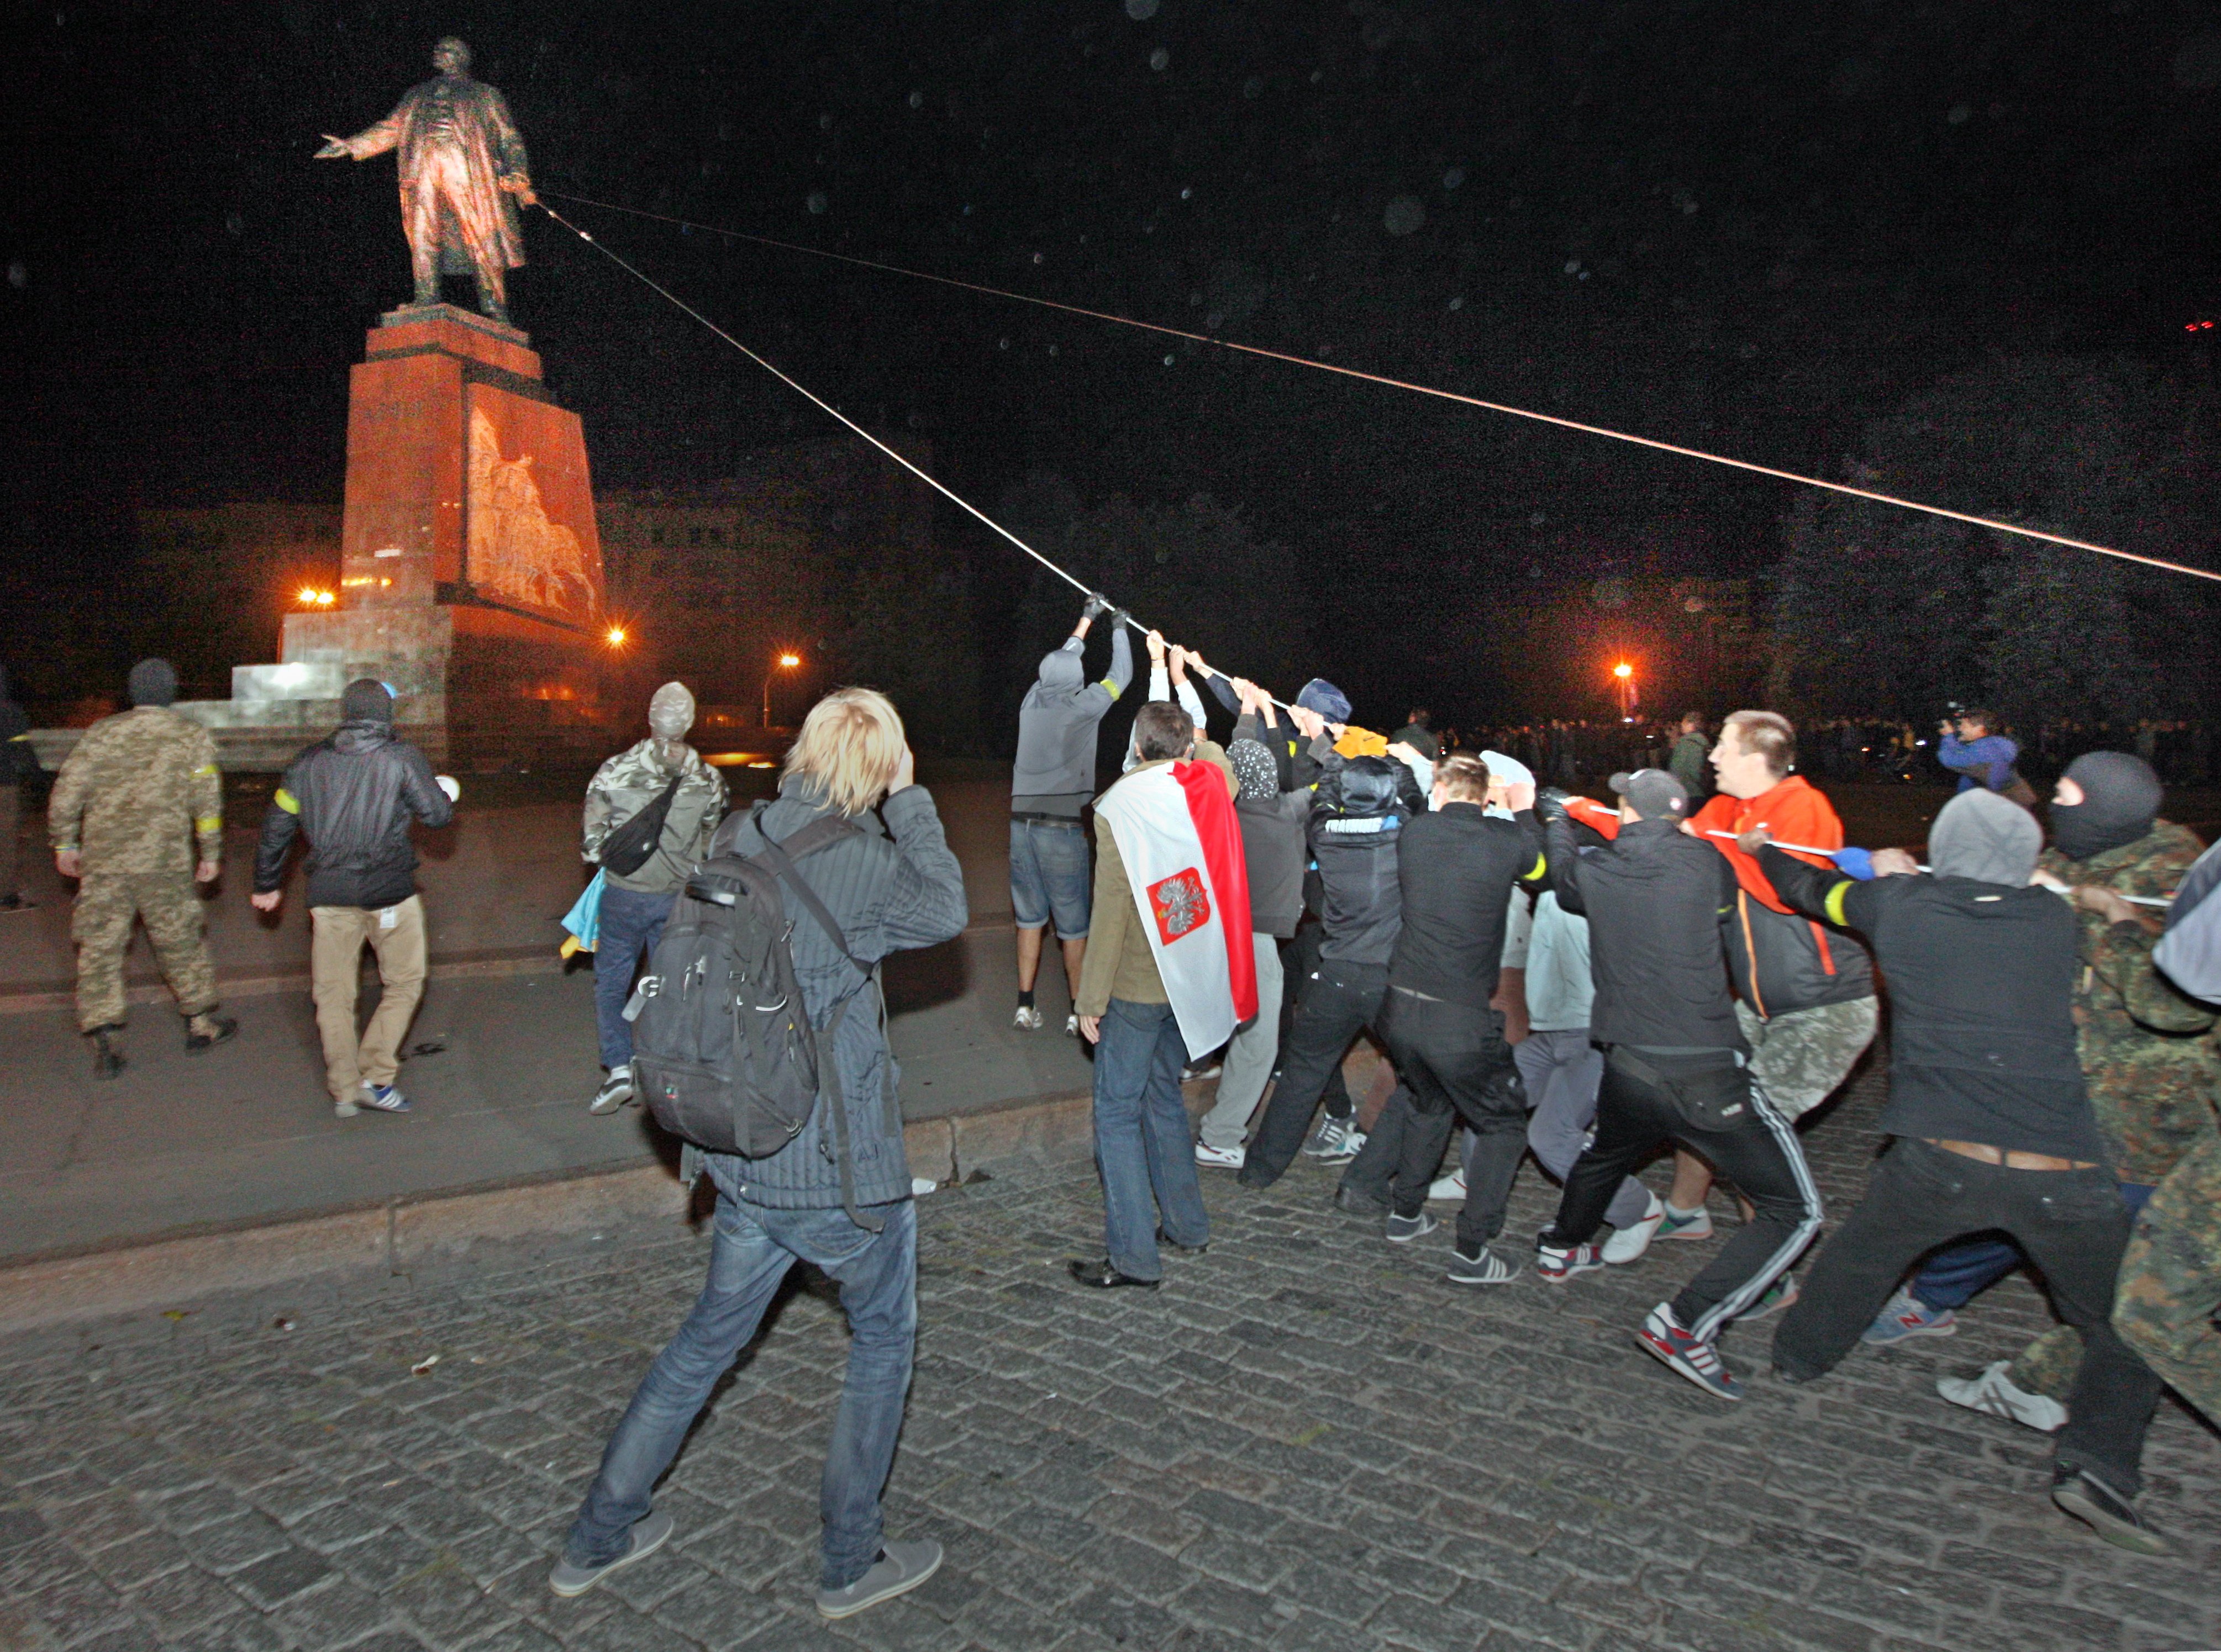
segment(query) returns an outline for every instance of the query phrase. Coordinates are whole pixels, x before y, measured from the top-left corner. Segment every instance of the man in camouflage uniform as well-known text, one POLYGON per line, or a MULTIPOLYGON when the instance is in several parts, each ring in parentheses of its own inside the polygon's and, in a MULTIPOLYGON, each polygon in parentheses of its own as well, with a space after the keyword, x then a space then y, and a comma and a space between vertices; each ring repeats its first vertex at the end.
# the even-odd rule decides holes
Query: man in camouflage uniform
POLYGON ((210 731, 170 709, 178 691, 175 672, 166 660, 150 659, 134 666, 128 681, 133 710, 104 719, 90 728, 59 771, 48 808, 49 834, 61 876, 80 880, 71 931, 78 950, 78 1010, 80 1029, 95 1041, 95 1076, 113 1079, 125 1066, 118 1039, 127 1017, 122 966, 135 919, 143 920, 162 971, 186 1020, 186 1050, 197 1054, 234 1036, 236 1022, 216 1016, 216 979, 195 882, 210 883, 218 876, 222 853, 221 779, 210 731))
POLYGON ((604 762, 589 785, 583 811, 582 858, 603 870, 594 966, 599 1053, 608 1075, 588 1107, 596 1115, 613 1113, 633 1097, 631 1026, 623 1015, 641 957, 652 954, 677 897, 726 814, 728 796, 724 777, 684 740, 696 717, 696 701, 684 684, 673 681, 657 689, 648 709, 651 736, 604 762), (627 872, 602 863, 602 849, 611 834, 657 802, 676 781, 660 837, 645 860, 627 872))
MULTIPOLYGON (((2220 1138, 2213 1112, 2221 1072, 2210 1038, 2217 1011, 2179 992, 2151 964, 2155 931, 2124 897, 2169 895, 2204 849, 2193 833, 2155 816, 2162 785, 2146 764, 2126 753, 2090 753, 2069 766, 2052 808, 2055 843, 2039 859, 2037 877, 2068 892, 2080 915, 2080 971, 2075 1001, 2079 1055, 2095 1115, 2125 1200, 2137 1209, 2190 1152, 2220 1138), (2094 825, 2081 813, 2094 808, 2105 818, 2094 825)), ((2000 1362, 1974 1379, 1946 1379, 1938 1388, 1947 1399, 2041 1426, 2058 1427, 2081 1359, 2080 1335, 2062 1325, 2036 1339, 2008 1366, 2000 1362)), ((1918 1298, 1937 1269, 1957 1269, 1961 1286, 1979 1289, 2019 1262, 2011 1246, 1986 1243, 1940 1256, 1912 1289, 1918 1298), (1984 1252, 1991 1253, 1988 1269, 1975 1265, 1984 1252)))
POLYGON ((2221 1426, 2221 1328, 2214 1322, 2221 1309, 2221 1134, 2211 1132, 2179 1162, 2149 1200, 2124 1257, 2114 1309, 2115 1329, 2153 1370, 2221 1426))

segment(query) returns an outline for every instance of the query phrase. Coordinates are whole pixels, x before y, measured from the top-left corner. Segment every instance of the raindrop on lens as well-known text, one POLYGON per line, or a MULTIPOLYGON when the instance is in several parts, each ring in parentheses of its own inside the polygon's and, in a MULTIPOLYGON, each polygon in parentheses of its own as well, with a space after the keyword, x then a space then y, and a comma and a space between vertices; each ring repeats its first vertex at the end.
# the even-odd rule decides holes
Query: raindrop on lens
POLYGON ((1152 52, 1148 60, 1152 71, 1161 72, 1167 67, 1169 61, 1169 52, 1167 48, 1161 47, 1152 52))
POLYGON ((7 271, 8 283, 13 289, 21 290, 28 287, 28 272, 27 266, 21 259, 10 260, 7 271))
POLYGON ((1387 233, 1395 236, 1408 235, 1421 228, 1425 221, 1425 209, 1417 196, 1400 195, 1389 201, 1384 214, 1384 226, 1387 233))
POLYGON ((1168 367, 1173 365, 1175 358, 1173 354, 1168 353, 1163 358, 1163 365, 1168 367))
POLYGON ((1159 9, 1160 0, 1124 0, 1124 10, 1131 20, 1138 22, 1148 21, 1154 16, 1159 9))
POLYGON ((910 93, 907 100, 910 107, 914 109, 922 109, 925 101, 924 95, 922 90, 914 90, 910 93))
POLYGON ((806 204, 809 212, 814 215, 823 215, 828 211, 829 203, 827 196, 822 192, 813 192, 807 196, 806 204))
POLYGON ((1442 178, 1442 187, 1447 190, 1456 190, 1465 180, 1465 173, 1462 168, 1453 167, 1445 171, 1442 178))

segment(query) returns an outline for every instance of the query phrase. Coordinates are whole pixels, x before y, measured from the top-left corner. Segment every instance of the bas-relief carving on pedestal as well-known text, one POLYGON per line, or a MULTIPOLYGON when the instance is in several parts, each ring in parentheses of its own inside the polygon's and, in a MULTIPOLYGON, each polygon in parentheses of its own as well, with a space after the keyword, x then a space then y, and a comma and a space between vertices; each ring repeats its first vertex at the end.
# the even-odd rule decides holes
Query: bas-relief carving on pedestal
MULTIPOLYGON (((591 625, 600 617, 600 570, 578 532, 550 516, 530 450, 504 458, 500 425, 485 402, 474 396, 468 442, 467 577, 473 589, 485 598, 548 613, 576 624, 591 625)), ((570 478, 550 475, 551 491, 583 492, 570 478)))

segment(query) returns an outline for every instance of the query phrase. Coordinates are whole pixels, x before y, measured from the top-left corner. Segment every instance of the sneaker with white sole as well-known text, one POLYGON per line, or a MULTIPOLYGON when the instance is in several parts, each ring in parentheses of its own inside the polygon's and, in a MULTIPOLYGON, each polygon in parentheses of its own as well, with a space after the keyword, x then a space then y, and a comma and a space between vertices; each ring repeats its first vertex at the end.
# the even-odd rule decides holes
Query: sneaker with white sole
POLYGON ((1080 1032, 1079 1019, 1076 1012, 1068 1014, 1065 1028, 1066 1036, 1079 1036, 1080 1032))
POLYGON ((1662 1219, 1654 1235, 1657 1239, 1696 1241, 1710 1239, 1714 1237, 1714 1230, 1709 1211, 1701 1208, 1692 1213, 1682 1214, 1661 1205, 1662 1219))
POLYGON ((628 1535, 628 1547, 616 1558, 596 1566, 581 1566, 562 1559, 551 1571, 548 1586, 555 1595, 567 1599, 580 1595, 612 1572, 652 1555, 669 1539, 673 1525, 673 1517, 666 1512, 652 1512, 634 1524, 628 1535))
POLYGON ((1739 1401, 1743 1396, 1743 1385, 1729 1373, 1712 1344, 1700 1339, 1680 1324, 1669 1304, 1661 1303, 1653 1309, 1636 1334, 1640 1346, 1686 1380, 1718 1398, 1739 1401))
POLYGON ((1329 1116, 1323 1119, 1301 1149, 1303 1155, 1330 1162, 1354 1158, 1363 1145, 1366 1135, 1358 1128, 1355 1118, 1338 1119, 1329 1116))
POLYGON ((1943 1378, 1936 1384, 1939 1396, 1955 1405, 2011 1420, 2039 1431, 2055 1432, 2065 1425, 2068 1414, 2065 1405, 2047 1396, 2022 1390, 2009 1379, 2011 1361, 2002 1359, 1991 1363, 1975 1378, 1943 1378))
POLYGON ((2124 1549, 2150 1555, 2170 1555, 2175 1552, 2174 1544, 2146 1524, 2133 1503, 2087 1469, 2071 1473, 2063 1471, 2053 1488, 2052 1498, 2057 1507, 2091 1525, 2103 1540, 2124 1549))
POLYGON ((365 1080, 361 1084, 358 1104, 361 1107, 385 1113, 405 1113, 411 1110, 404 1094, 394 1085, 376 1085, 365 1080))
POLYGON ((1549 1283, 1562 1283, 1577 1274, 1601 1269, 1605 1266, 1598 1246, 1591 1243, 1568 1246, 1552 1244, 1545 1236, 1538 1236, 1536 1251, 1538 1277, 1549 1283))
POLYGON ((1211 1058, 1200 1062, 1183 1064, 1179 1081, 1184 1083, 1219 1076, 1223 1070, 1223 1063, 1211 1058))
POLYGON ((1246 1162, 1246 1147, 1237 1146, 1230 1149, 1213 1147, 1198 1141, 1195 1148, 1195 1158, 1198 1165, 1240 1170, 1246 1162))
POLYGON ((1040 1009, 1033 1006, 1021 1005, 1015 1012, 1012 1025, 1018 1030, 1040 1031, 1045 1023, 1040 1009))
POLYGON ((819 1589, 815 1599, 818 1611, 828 1619, 843 1618, 912 1589, 928 1580, 940 1568, 943 1556, 942 1546, 931 1539, 906 1542, 884 1542, 879 1558, 863 1577, 841 1589, 819 1589))
POLYGON ((1773 1282, 1751 1306, 1738 1316, 1737 1322, 1756 1320, 1793 1305, 1801 1294, 1795 1275, 1785 1272, 1773 1282))
POLYGON ((629 1064, 611 1068, 589 1106, 590 1114, 605 1116, 619 1110, 634 1097, 634 1085, 629 1064))
POLYGON ((929 1178, 912 1176, 910 1188, 913 1198, 925 1197, 937 1191, 942 1184, 929 1178))
POLYGON ((1901 1289, 1890 1299, 1871 1325, 1861 1334, 1861 1341, 1871 1345, 1890 1346, 1918 1337, 1948 1337, 1956 1334, 1955 1311, 1947 1308, 1931 1308, 1912 1295, 1909 1290, 1901 1289))
POLYGON ((1428 1202, 1463 1204, 1467 1195, 1467 1185, 1464 1170, 1461 1167, 1430 1183, 1427 1195, 1428 1202))
POLYGON ((1386 1219, 1385 1234, 1388 1242, 1395 1244, 1408 1244, 1436 1230, 1440 1225, 1433 1216, 1423 1211, 1417 1215, 1406 1217, 1392 1213, 1386 1219))
POLYGON ((1485 1244, 1476 1256, 1467 1256, 1462 1249, 1454 1249, 1445 1275, 1450 1281, 1461 1284, 1494 1285, 1508 1282, 1517 1277, 1520 1270, 1519 1263, 1507 1261, 1485 1244))
POLYGON ((1624 1265, 1634 1262, 1644 1255, 1667 1216, 1663 1202, 1654 1194, 1644 1216, 1636 1223, 1615 1231, 1601 1248, 1602 1259, 1610 1265, 1624 1265))

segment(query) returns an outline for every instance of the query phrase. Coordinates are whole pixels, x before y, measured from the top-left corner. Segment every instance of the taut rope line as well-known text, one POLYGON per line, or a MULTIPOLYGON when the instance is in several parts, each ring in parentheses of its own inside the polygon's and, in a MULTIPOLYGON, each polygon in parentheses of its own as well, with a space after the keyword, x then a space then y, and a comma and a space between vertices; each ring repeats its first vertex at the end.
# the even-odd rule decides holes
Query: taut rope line
MULTIPOLYGON (((1849 496, 2211 581, 2221 582, 2221 573, 1863 488, 1820 478, 1696 448, 1353 368, 922 271, 579 196, 542 190, 555 198, 659 221, 675 223, 726 237, 1033 305, 1338 375, 1849 496)), ((997 526, 997 531, 1052 567, 1029 546, 997 526)), ((591 242, 592 238, 558 215, 557 220, 591 242)), ((963 507, 986 522, 985 517, 966 503, 963 507)))

